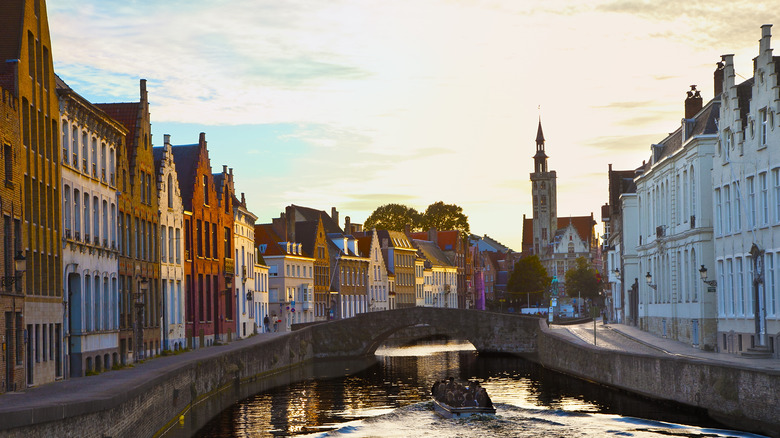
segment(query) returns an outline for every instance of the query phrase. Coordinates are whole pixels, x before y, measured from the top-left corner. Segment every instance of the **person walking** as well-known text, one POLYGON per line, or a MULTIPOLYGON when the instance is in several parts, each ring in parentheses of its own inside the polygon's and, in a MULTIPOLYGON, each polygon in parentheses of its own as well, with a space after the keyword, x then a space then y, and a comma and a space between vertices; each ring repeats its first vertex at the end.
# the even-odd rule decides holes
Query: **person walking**
POLYGON ((270 331, 269 326, 270 321, 268 316, 267 314, 264 318, 263 322, 264 326, 264 332, 267 333, 270 331))

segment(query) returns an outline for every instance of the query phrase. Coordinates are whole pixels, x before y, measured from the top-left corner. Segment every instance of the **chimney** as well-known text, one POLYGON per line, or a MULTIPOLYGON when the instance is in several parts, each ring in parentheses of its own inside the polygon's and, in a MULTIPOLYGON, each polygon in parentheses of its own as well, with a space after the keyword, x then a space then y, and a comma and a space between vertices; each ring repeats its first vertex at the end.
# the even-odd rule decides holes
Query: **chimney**
POLYGON ((199 136, 199 143, 205 146, 206 142, 205 132, 201 132, 199 136))
POLYGON ((295 242, 295 212, 293 206, 286 206, 286 214, 287 236, 286 234, 287 241, 295 242))
POLYGON ((337 207, 332 207, 331 216, 332 220, 337 224, 339 223, 339 214, 336 208, 337 207))
POLYGON ((685 100, 685 119, 693 119, 696 114, 702 109, 703 105, 703 100, 701 96, 699 91, 696 89, 696 85, 691 85, 691 90, 687 91, 687 96, 685 100))
POLYGON ((227 165, 223 165, 223 174, 226 174, 227 172, 227 165))
POLYGON ((170 144, 170 134, 164 134, 164 145, 166 145, 166 146, 170 144))
POLYGON ((148 101, 148 96, 147 89, 146 84, 147 86, 147 80, 145 79, 140 79, 140 98, 141 102, 145 102, 148 101))
POLYGON ((344 232, 347 234, 352 234, 350 217, 349 216, 345 216, 345 225, 344 232))
POLYGON ((714 94, 716 97, 720 95, 723 90, 724 72, 725 64, 721 61, 716 64, 716 69, 714 73, 714 94))
POLYGON ((411 232, 411 227, 408 223, 404 225, 404 233, 407 237, 408 238, 411 232))
POLYGON ((435 227, 431 227, 428 231, 428 240, 438 245, 438 235, 437 231, 435 227))
POLYGON ((244 207, 246 205, 245 198, 245 193, 243 192, 241 192, 241 203, 244 207))

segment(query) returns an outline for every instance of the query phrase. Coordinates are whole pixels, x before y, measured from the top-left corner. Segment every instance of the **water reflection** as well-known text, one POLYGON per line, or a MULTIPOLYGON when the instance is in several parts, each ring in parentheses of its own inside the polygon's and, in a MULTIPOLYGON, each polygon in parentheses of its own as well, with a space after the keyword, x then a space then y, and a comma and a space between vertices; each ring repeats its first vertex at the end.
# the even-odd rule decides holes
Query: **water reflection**
MULTIPOLYGON (((343 362, 319 362, 314 364, 311 378, 267 391, 248 398, 230 407, 206 425, 196 436, 205 437, 245 437, 344 434, 352 436, 404 436, 410 433, 432 436, 532 436, 552 434, 559 436, 596 436, 628 433, 637 436, 658 436, 652 429, 658 425, 625 420, 633 416, 695 426, 714 427, 719 426, 703 414, 684 409, 666 407, 646 400, 552 372, 517 357, 481 357, 469 343, 449 342, 378 350, 376 363, 355 373, 356 364, 343 362), (488 391, 498 410, 496 418, 470 424, 468 434, 453 420, 439 420, 431 410, 429 390, 433 382, 450 376, 463 380, 479 380, 488 391)), ((679 427, 660 427, 666 436, 679 427)))

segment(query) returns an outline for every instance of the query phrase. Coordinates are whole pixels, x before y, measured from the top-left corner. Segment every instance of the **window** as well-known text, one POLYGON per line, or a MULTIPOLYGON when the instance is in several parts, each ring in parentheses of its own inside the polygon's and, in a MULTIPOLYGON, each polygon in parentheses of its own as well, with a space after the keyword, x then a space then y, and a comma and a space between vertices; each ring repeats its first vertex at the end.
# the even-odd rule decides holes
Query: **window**
POLYGON ((117 219, 116 214, 116 206, 112 202, 111 207, 111 213, 110 211, 111 217, 111 237, 110 235, 111 241, 112 249, 116 249, 116 223, 117 219))
POLYGON ((171 242, 171 245, 175 245, 176 259, 176 263, 181 263, 181 259, 180 248, 181 247, 180 240, 180 232, 181 234, 180 228, 176 228, 175 231, 175 242, 171 242))
POLYGON ((168 208, 173 208, 173 183, 172 185, 173 180, 172 175, 169 174, 167 180, 167 184, 166 188, 167 190, 167 194, 168 208))
MULTIPOLYGON (((162 246, 161 255, 161 261, 165 263, 167 262, 166 249, 167 245, 163 244, 162 246)), ((161 236, 163 243, 165 243, 167 234, 167 227, 163 225, 162 227, 161 225, 161 236)))
POLYGON ((690 195, 689 197, 691 205, 691 215, 696 216, 696 198, 697 194, 696 189, 695 173, 693 167, 691 167, 689 172, 690 178, 690 195))
POLYGON ((90 196, 88 193, 84 193, 83 211, 84 225, 84 236, 85 242, 89 242, 90 222, 90 210, 89 208, 90 196))
POLYGON ((66 237, 70 237, 71 229, 71 190, 69 185, 65 185, 63 191, 64 195, 63 204, 64 227, 65 229, 66 237))
POLYGON ((743 270, 743 259, 738 257, 736 260, 736 266, 735 289, 737 305, 737 315, 744 315, 745 305, 744 289, 743 270))
POLYGON ((109 183, 111 186, 115 186, 116 182, 115 181, 115 157, 116 153, 114 148, 110 148, 109 163, 109 183))
POLYGON ((766 108, 762 108, 764 109, 759 110, 759 119, 761 124, 760 131, 760 141, 759 146, 766 146, 767 138, 767 113, 766 108))
POLYGON ((754 178, 749 176, 746 180, 747 188, 748 199, 747 204, 747 226, 751 228, 756 226, 756 208, 755 189, 754 178))
POLYGON ((232 240, 231 231, 229 227, 224 227, 224 245, 225 255, 227 258, 227 255, 231 253, 231 242, 232 240))
POLYGON ((759 197, 759 216, 761 225, 767 225, 769 222, 769 214, 768 210, 769 206, 768 189, 767 176, 767 172, 759 173, 759 188, 760 192, 759 197))
POLYGON ((734 183, 734 219, 734 230, 738 232, 741 228, 741 192, 740 182, 738 181, 734 183))
POLYGON ((98 161, 97 150, 97 140, 94 136, 92 139, 91 155, 92 171, 92 176, 97 179, 97 165, 98 161))
POLYGON ((202 178, 203 192, 204 205, 209 205, 208 186, 208 181, 207 176, 204 175, 202 178))
POLYGON ((716 231, 715 229, 716 234, 722 234, 723 232, 722 216, 721 197, 721 193, 720 189, 715 189, 715 225, 716 231))
POLYGON ((202 258, 204 254, 203 249, 203 229, 202 222, 199 218, 196 223, 197 245, 197 256, 202 258))
POLYGON ((66 120, 62 120, 62 149, 63 147, 62 156, 62 160, 63 164, 69 164, 70 157, 69 148, 70 144, 69 137, 69 127, 66 120))
POLYGON ((727 234, 731 232, 731 203, 730 186, 727 185, 723 187, 724 207, 723 211, 724 215, 724 227, 723 232, 727 234))
POLYGON ((106 183, 107 174, 106 170, 107 156, 107 148, 105 143, 103 142, 101 145, 101 153, 100 157, 101 169, 101 180, 106 183))
POLYGON ((100 222, 99 201, 96 195, 93 199, 92 209, 93 211, 93 241, 96 242, 98 241, 99 232, 100 228, 100 222))
POLYGON ((780 223, 780 168, 772 169, 772 175, 774 190, 774 205, 775 223, 780 223))
MULTIPOLYGON (((86 173, 88 170, 88 144, 89 144, 87 132, 82 132, 82 151, 81 155, 82 159, 82 172, 86 173)), ((76 165, 78 164, 73 164, 76 165)))
POLYGON ((71 143, 72 141, 71 150, 73 160, 70 164, 77 169, 79 165, 79 160, 78 137, 78 128, 74 126, 72 129, 71 143))
POLYGON ((74 212, 73 223, 74 237, 76 240, 80 240, 80 236, 81 224, 80 217, 81 213, 80 204, 81 194, 78 190, 74 190, 73 195, 74 202, 74 206, 73 210, 74 212))

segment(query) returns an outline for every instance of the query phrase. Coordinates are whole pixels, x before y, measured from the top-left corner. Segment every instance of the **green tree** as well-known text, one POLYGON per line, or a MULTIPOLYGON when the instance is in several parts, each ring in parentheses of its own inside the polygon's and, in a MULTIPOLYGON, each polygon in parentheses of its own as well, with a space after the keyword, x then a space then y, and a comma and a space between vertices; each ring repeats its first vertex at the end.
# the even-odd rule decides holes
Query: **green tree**
POLYGON ((413 208, 400 204, 390 203, 379 207, 374 210, 364 223, 364 228, 369 230, 373 228, 400 231, 404 231, 406 224, 410 225, 412 232, 421 229, 421 214, 413 208))
POLYGON ((543 294, 549 288, 551 279, 548 275, 538 256, 532 255, 521 259, 515 264, 508 280, 507 289, 510 294, 521 296, 528 293, 539 293, 543 294))
POLYGON ((422 217, 422 229, 426 230, 432 227, 438 230, 459 230, 466 238, 470 232, 470 229, 467 216, 463 214, 463 208, 454 204, 446 204, 440 201, 428 206, 422 217))
POLYGON ((568 270, 565 275, 565 285, 567 294, 571 297, 577 297, 579 295, 583 298, 597 299, 602 287, 600 278, 597 271, 591 265, 585 257, 578 257, 575 261, 575 267, 568 270))

